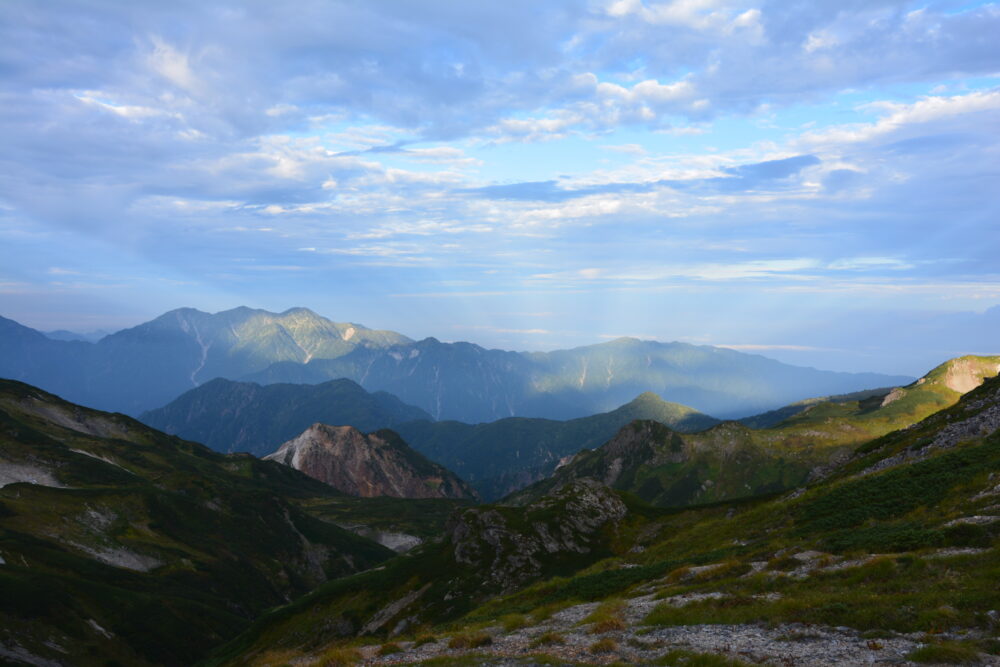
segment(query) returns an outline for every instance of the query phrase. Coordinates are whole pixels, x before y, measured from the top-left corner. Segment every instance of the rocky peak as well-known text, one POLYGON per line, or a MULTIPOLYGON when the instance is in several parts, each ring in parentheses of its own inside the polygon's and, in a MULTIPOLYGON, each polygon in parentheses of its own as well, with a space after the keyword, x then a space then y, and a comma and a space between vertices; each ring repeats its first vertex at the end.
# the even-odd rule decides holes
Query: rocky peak
POLYGON ((366 434, 351 426, 333 426, 316 422, 296 438, 286 442, 274 453, 264 458, 290 466, 347 494, 364 497, 386 496, 410 498, 451 498, 472 499, 476 497, 474 489, 445 468, 428 460, 410 447, 394 432, 386 429, 366 434))
POLYGON ((653 443, 667 441, 673 433, 669 428, 658 422, 650 420, 635 420, 624 427, 610 440, 600 448, 606 455, 613 457, 632 457, 639 456, 645 458, 653 456, 654 452, 653 443))
POLYGON ((484 587, 503 593, 515 590, 523 584, 545 573, 553 564, 588 556, 592 558, 607 542, 607 529, 613 529, 627 513, 626 506, 614 491, 592 479, 578 479, 567 483, 520 511, 501 507, 473 508, 456 515, 450 520, 447 531, 456 562, 482 573, 484 587))
POLYGON ((950 360, 947 364, 944 382, 947 387, 962 394, 966 393, 980 386, 987 378, 995 376, 1000 372, 1000 365, 995 358, 966 356, 950 360))

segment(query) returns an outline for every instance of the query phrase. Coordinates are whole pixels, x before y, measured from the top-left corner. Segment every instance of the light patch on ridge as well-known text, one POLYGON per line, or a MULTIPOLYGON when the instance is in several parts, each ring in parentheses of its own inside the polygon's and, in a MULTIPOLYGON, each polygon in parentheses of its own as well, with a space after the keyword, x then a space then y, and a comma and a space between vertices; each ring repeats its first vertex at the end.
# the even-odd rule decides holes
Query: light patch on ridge
POLYGON ((59 483, 49 470, 34 466, 9 463, 2 463, 0 467, 0 488, 10 484, 25 482, 42 486, 57 488, 66 488, 64 484, 59 483))

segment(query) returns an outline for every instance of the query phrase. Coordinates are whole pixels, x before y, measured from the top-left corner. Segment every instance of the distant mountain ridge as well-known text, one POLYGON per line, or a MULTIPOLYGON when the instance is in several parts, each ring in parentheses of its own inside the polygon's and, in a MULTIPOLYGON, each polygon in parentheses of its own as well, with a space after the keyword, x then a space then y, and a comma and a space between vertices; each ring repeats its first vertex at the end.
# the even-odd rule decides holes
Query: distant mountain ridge
POLYGON ((433 422, 428 414, 384 392, 369 393, 349 379, 334 380, 316 385, 274 384, 262 386, 254 383, 236 382, 219 378, 187 392, 162 408, 144 413, 140 418, 148 425, 185 438, 201 442, 220 452, 246 451, 263 457, 316 422, 352 426, 366 432, 389 427, 420 453, 441 464, 475 486, 484 498, 495 499, 548 475, 562 457, 602 444, 624 425, 635 419, 656 420, 684 433, 702 430, 717 424, 718 420, 688 407, 664 401, 650 391, 609 412, 566 421, 515 417, 477 425, 454 421, 433 422))
POLYGON ((514 416, 571 419, 613 409, 646 391, 721 417, 737 417, 772 409, 812 396, 838 394, 908 382, 910 378, 870 374, 839 373, 792 366, 762 357, 722 348, 626 339, 554 352, 514 352, 486 349, 468 342, 443 343, 431 337, 417 342, 395 332, 371 330, 358 324, 334 322, 302 307, 276 313, 242 307, 209 315, 189 307, 171 311, 147 323, 106 336, 96 343, 52 340, 9 319, 0 319, 0 375, 32 383, 79 403, 134 415, 164 405, 185 391, 217 377, 261 382, 316 383, 339 378, 350 378, 369 391, 385 390, 428 412, 434 419, 454 419, 474 423, 514 416))
POLYGON ((683 433, 702 431, 720 422, 716 419, 685 406, 665 401, 651 392, 646 392, 612 411, 564 421, 535 418, 513 417, 475 425, 452 421, 434 423, 423 421, 403 423, 395 429, 412 445, 430 458, 441 462, 475 485, 485 500, 495 500, 550 474, 562 459, 585 449, 598 446, 610 438, 623 426, 636 419, 652 420, 683 433))
POLYGON ((372 330, 357 324, 333 322, 301 307, 278 313, 241 307, 211 315, 188 307, 174 310, 143 324, 111 334, 94 343, 55 340, 6 318, 0 318, 0 376, 34 384, 86 406, 134 414, 163 405, 187 390, 217 377, 237 378, 263 370, 278 361, 306 363, 315 357, 336 358, 358 347, 398 345, 413 342, 398 333, 372 330))
MULTIPOLYGON (((507 502, 530 503, 562 484, 581 478, 595 479, 616 489, 632 493, 652 504, 672 507, 727 500, 786 490, 819 477, 839 466, 855 447, 894 431, 905 429, 959 402, 964 395, 1000 373, 1000 356, 964 356, 944 362, 910 385, 874 393, 860 392, 855 397, 842 396, 804 401, 776 413, 789 415, 765 428, 755 429, 739 422, 724 422, 699 433, 683 434, 651 420, 637 420, 627 425, 599 448, 581 452, 547 478, 512 495, 507 502)), ((774 415, 766 414, 746 421, 769 422, 774 415)))
POLYGON ((524 353, 485 349, 467 342, 444 343, 432 337, 411 344, 377 348, 359 348, 336 359, 315 359, 307 363, 279 363, 246 378, 264 384, 272 382, 311 383, 334 377, 350 377, 369 390, 384 390, 426 410, 439 421, 451 419, 473 423, 491 421, 512 416, 571 419, 614 409, 646 391, 709 414, 728 418, 760 413, 812 396, 838 394, 911 382, 911 377, 829 372, 788 365, 764 357, 716 347, 621 338, 609 342, 563 350, 524 353))
POLYGON ((141 421, 163 431, 200 442, 219 452, 245 451, 261 457, 270 454, 283 443, 295 437, 315 422, 352 426, 365 432, 397 426, 406 422, 432 419, 424 410, 406 404, 387 392, 369 393, 356 383, 348 379, 331 380, 317 385, 260 384, 217 378, 183 394, 166 406, 141 414, 141 421))

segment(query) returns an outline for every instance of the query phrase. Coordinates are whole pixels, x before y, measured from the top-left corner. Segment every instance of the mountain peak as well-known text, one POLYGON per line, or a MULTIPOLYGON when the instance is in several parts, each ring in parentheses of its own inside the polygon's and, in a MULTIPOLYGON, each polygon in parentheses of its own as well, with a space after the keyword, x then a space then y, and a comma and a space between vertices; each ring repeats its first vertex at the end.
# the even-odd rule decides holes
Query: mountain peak
POLYGON ((286 309, 286 310, 277 315, 282 316, 299 315, 318 319, 323 317, 308 308, 299 306, 286 309))
POLYGON ((928 381, 938 384, 942 384, 946 387, 961 394, 965 394, 981 385, 985 379, 996 376, 1000 371, 1000 356, 983 356, 967 355, 951 359, 938 366, 917 381, 918 386, 928 381))
POLYGON ((349 425, 333 425, 314 423, 298 436, 285 443, 274 453, 263 458, 287 465, 350 495, 365 497, 387 496, 406 498, 446 498, 473 499, 477 496, 472 488, 447 469, 430 461, 414 450, 393 431, 386 429, 366 434, 349 425))

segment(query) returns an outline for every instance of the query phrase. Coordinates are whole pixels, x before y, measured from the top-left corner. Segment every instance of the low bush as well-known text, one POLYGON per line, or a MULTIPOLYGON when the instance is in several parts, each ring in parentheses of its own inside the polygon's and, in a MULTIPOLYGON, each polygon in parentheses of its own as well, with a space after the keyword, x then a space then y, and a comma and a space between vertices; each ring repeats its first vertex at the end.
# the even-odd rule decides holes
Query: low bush
POLYGON ((973 647, 963 643, 946 641, 940 643, 928 644, 913 651, 907 655, 907 659, 920 663, 932 663, 965 665, 978 664, 980 660, 978 651, 973 647))
POLYGON ((448 647, 454 649, 465 649, 478 648, 492 644, 492 638, 489 634, 483 633, 473 633, 469 634, 463 634, 454 636, 449 640, 448 647))

